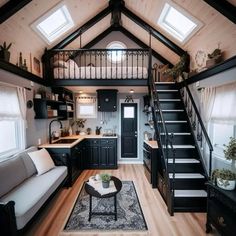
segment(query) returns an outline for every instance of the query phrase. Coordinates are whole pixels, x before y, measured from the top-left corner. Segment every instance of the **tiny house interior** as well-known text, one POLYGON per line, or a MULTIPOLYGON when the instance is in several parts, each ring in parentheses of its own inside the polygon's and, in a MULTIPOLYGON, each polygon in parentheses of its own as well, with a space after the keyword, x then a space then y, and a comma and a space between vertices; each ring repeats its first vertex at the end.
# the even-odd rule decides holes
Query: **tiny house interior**
POLYGON ((236 199, 235 183, 236 179, 236 107, 236 1, 185 0, 86 0, 51 1, 23 0, 16 1, 0 0, 0 191, 0 235, 119 235, 235 235, 236 199))

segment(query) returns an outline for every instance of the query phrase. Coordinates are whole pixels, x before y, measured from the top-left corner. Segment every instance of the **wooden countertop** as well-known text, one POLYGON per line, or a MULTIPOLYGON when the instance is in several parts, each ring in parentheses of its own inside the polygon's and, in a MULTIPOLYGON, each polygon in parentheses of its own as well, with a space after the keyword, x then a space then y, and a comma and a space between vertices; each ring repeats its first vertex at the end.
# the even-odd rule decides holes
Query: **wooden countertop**
MULTIPOLYGON (((87 139, 105 139, 116 138, 117 140, 118 136, 117 135, 115 136, 107 136, 91 134, 92 135, 73 135, 59 138, 61 139, 59 140, 63 139, 77 139, 74 142, 70 143, 51 143, 53 144, 47 143, 37 146, 40 148, 70 148, 74 147, 74 146, 82 141, 82 140, 87 139)), ((54 142, 58 141, 59 139, 52 141, 54 142)))
POLYGON ((154 149, 158 149, 158 146, 157 141, 153 140, 154 141, 150 141, 144 140, 144 142, 152 148, 154 149))

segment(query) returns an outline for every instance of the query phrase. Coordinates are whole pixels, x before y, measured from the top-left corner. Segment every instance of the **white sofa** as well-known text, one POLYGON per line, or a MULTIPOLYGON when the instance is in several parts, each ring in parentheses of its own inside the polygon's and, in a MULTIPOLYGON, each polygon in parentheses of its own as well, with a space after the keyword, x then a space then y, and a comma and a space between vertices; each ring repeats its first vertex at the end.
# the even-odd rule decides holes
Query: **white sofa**
POLYGON ((38 147, 32 147, 0 163, 0 235, 7 235, 11 234, 13 235, 18 231, 24 228, 27 224, 49 198, 64 182, 67 177, 67 166, 56 166, 44 174, 37 176, 37 171, 32 160, 27 153, 36 151, 38 147), (16 229, 13 228, 15 224, 16 229), (2 227, 6 230, 4 232, 2 227))

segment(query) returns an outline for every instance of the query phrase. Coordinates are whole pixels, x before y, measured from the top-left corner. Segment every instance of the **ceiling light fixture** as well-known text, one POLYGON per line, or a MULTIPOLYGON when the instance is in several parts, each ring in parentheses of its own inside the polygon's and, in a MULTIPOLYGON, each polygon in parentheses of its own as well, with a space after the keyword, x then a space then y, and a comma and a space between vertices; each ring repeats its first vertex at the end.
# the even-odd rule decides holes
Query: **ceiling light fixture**
POLYGON ((132 89, 130 89, 130 93, 134 93, 134 90, 132 89))

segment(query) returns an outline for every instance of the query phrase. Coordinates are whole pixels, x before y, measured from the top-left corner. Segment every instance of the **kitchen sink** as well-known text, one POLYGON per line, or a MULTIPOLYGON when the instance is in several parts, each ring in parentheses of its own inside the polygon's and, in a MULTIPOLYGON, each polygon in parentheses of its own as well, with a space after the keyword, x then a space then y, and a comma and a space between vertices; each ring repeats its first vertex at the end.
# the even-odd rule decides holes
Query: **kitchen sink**
POLYGON ((79 139, 60 139, 52 143, 55 144, 69 144, 74 142, 79 139))

